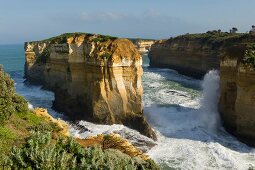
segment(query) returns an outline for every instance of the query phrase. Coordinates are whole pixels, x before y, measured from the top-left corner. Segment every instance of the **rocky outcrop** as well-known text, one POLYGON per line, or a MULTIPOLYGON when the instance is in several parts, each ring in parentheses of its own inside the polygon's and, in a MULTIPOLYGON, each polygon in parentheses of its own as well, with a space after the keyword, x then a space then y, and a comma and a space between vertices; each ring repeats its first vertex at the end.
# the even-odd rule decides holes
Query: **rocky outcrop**
MULTIPOLYGON (((138 149, 127 140, 121 137, 120 135, 112 133, 113 134, 106 135, 102 134, 95 136, 91 136, 84 139, 76 138, 75 139, 81 146, 86 147, 96 146, 100 146, 104 149, 116 149, 121 151, 121 152, 126 154, 132 157, 139 157, 143 159, 144 160, 148 160, 149 156, 144 154, 143 152, 138 149)), ((59 129, 58 132, 59 133, 65 136, 70 136, 69 131, 69 126, 67 123, 60 119, 56 119, 51 116, 48 112, 47 109, 41 108, 36 108, 32 110, 37 116, 42 118, 46 121, 52 123, 54 123, 57 128, 59 129)))
POLYGON ((79 33, 72 34, 64 34, 60 36, 37 42, 29 42, 25 43, 25 52, 26 58, 25 71, 25 75, 28 81, 42 85, 46 88, 53 91, 55 95, 54 107, 58 110, 70 115, 71 118, 78 119, 82 119, 94 122, 106 124, 123 124, 136 129, 146 136, 156 139, 155 134, 143 116, 142 98, 143 88, 142 90, 141 78, 143 71, 141 66, 142 62, 141 56, 130 41, 126 39, 118 39, 114 37, 79 33))
POLYGON ((101 134, 100 135, 89 137, 85 139, 79 139, 77 138, 76 140, 80 145, 84 147, 88 147, 98 145, 102 147, 104 149, 116 149, 121 151, 121 152, 126 154, 132 157, 139 157, 143 159, 144 160, 148 160, 149 158, 149 156, 145 154, 134 146, 125 139, 123 139, 120 135, 116 134, 111 134, 107 135, 101 134))
POLYGON ((207 32, 209 33, 197 34, 190 34, 179 36, 175 38, 171 38, 167 40, 161 40, 152 45, 149 53, 150 63, 150 67, 170 68, 176 70, 180 73, 189 76, 197 78, 202 78, 209 70, 216 69, 220 69, 220 58, 222 53, 227 46, 238 43, 249 41, 253 39, 251 35, 247 34, 234 34, 218 32, 207 32))
POLYGON ((57 132, 65 136, 69 136, 69 128, 70 128, 68 124, 62 120, 60 119, 56 119, 51 116, 48 112, 47 109, 41 108, 36 108, 32 111, 39 117, 41 117, 47 121, 53 123, 58 127, 59 131, 57 132))
POLYGON ((247 45, 239 45, 228 48, 225 53, 220 62, 220 80, 221 94, 219 106, 219 110, 225 127, 228 131, 236 136, 241 140, 246 143, 250 145, 255 146, 255 87, 255 67, 248 63, 244 62, 245 51, 247 50, 247 45))
POLYGON ((151 48, 152 44, 156 43, 155 42, 155 40, 149 40, 135 39, 131 39, 131 40, 134 44, 135 46, 141 54, 149 52, 151 48))

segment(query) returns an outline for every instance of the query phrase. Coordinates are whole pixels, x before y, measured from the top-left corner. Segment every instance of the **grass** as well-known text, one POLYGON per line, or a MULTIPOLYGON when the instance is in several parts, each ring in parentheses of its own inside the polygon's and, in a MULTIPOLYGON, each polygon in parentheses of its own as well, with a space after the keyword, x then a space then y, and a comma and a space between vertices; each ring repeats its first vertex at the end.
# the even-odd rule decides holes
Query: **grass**
POLYGON ((250 34, 240 33, 231 33, 216 31, 208 31, 207 33, 195 34, 187 34, 175 37, 176 38, 171 38, 166 42, 171 42, 172 40, 185 39, 193 40, 198 40, 203 44, 210 44, 214 47, 219 47, 223 44, 230 44, 238 40, 238 41, 246 38, 250 34))
POLYGON ((83 35, 87 36, 91 37, 89 36, 94 36, 95 34, 95 38, 91 41, 98 42, 102 42, 106 41, 110 39, 115 40, 113 39, 117 39, 117 37, 115 37, 108 35, 104 35, 88 33, 79 32, 76 32, 72 33, 66 33, 53 37, 46 39, 45 39, 39 42, 43 42, 48 43, 46 42, 53 44, 51 43, 56 44, 67 43, 67 39, 71 37, 75 37, 73 38, 83 35))

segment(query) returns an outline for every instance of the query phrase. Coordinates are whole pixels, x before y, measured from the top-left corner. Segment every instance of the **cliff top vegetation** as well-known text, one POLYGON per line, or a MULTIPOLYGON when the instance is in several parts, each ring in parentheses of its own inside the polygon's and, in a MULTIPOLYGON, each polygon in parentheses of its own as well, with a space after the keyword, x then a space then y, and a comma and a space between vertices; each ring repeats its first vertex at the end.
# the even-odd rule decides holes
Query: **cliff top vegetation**
POLYGON ((176 37, 172 37, 164 42, 169 43, 171 43, 175 41, 198 41, 202 43, 200 44, 210 44, 214 47, 219 47, 223 45, 227 45, 225 46, 232 45, 238 43, 250 43, 255 41, 255 35, 250 33, 238 33, 234 32, 230 33, 226 32, 221 32, 221 30, 212 30, 214 31, 209 31, 205 33, 193 34, 189 34, 181 35, 176 37))
POLYGON ((97 42, 103 42, 109 40, 114 40, 118 38, 116 37, 115 37, 108 35, 95 34, 89 33, 76 32, 72 33, 66 33, 53 37, 39 41, 33 41, 36 42, 43 42, 52 44, 56 44, 67 43, 68 38, 69 38, 73 37, 74 39, 81 36, 84 36, 88 38, 92 41, 97 42))

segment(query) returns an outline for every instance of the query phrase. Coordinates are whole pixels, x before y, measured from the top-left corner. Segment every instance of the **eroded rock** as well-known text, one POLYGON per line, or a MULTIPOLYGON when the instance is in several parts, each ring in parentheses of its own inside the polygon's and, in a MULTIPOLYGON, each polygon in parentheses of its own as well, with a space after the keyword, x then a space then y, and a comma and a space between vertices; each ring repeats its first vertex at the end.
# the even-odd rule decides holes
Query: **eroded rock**
POLYGON ((42 85, 46 88, 53 91, 55 95, 54 107, 58 110, 68 114, 70 118, 81 120, 82 119, 98 123, 107 124, 123 124, 135 129, 147 136, 156 139, 156 135, 147 122, 143 115, 142 98, 143 90, 141 82, 141 77, 143 73, 141 56, 133 44, 133 43, 126 39, 118 39, 113 37, 98 35, 77 33, 66 34, 46 40, 37 42, 29 42, 25 43, 25 53, 26 57, 25 74, 28 81, 42 85))

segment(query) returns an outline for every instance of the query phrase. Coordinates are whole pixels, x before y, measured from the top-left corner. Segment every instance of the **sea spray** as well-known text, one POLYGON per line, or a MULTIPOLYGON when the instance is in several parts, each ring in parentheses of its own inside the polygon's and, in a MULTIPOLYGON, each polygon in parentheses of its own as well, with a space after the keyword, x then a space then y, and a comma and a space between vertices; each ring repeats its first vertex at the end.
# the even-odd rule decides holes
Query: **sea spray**
POLYGON ((219 83, 220 79, 219 72, 218 70, 210 70, 204 77, 204 79, 202 83, 202 97, 200 103, 201 107, 200 109, 201 115, 201 119, 205 125, 206 126, 211 130, 215 130, 219 127, 220 123, 220 119, 218 111, 219 93, 219 83))

